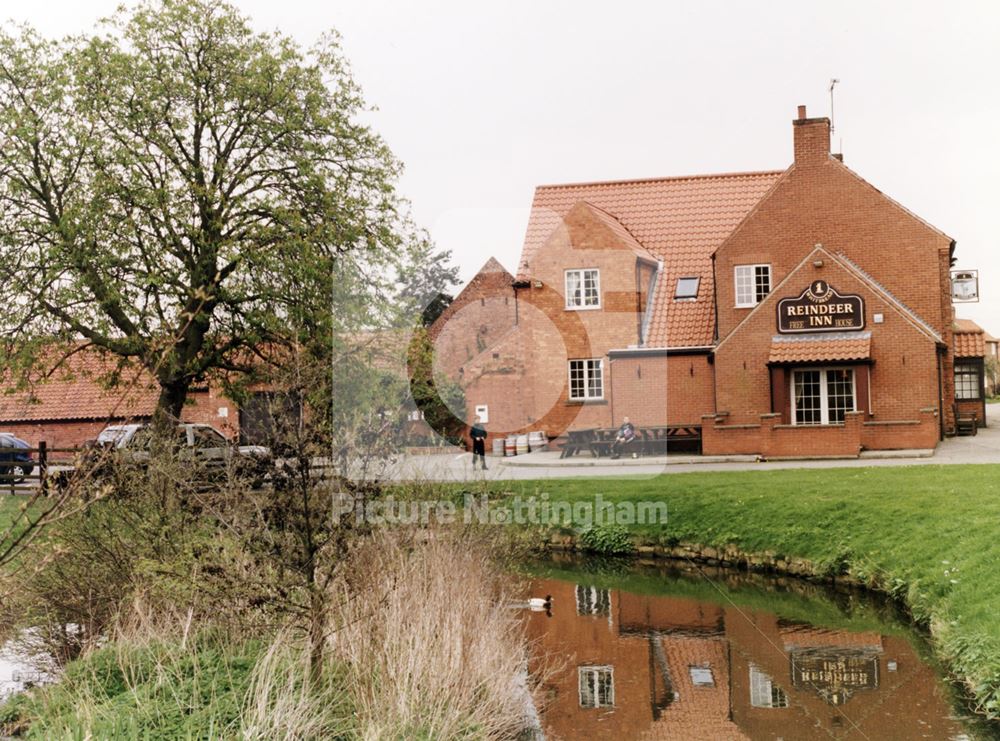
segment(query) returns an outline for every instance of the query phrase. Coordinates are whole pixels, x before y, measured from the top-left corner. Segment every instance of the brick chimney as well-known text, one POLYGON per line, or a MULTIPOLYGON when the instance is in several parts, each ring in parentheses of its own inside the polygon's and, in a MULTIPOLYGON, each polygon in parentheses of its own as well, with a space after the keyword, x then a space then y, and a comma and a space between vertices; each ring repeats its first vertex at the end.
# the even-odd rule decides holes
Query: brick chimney
POLYGON ((821 164, 829 160, 830 148, 830 122, 828 118, 807 118, 805 105, 798 105, 798 118, 793 121, 794 147, 794 160, 797 165, 821 164))

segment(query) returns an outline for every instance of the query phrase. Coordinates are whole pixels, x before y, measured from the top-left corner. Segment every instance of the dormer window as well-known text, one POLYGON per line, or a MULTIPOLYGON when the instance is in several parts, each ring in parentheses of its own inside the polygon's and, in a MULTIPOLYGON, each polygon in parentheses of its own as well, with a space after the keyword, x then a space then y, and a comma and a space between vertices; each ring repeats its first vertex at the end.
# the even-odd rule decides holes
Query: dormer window
POLYGON ((572 269, 565 271, 565 306, 566 310, 596 309, 600 308, 600 281, 598 269, 572 269))
POLYGON ((700 277, 680 277, 677 281, 674 300, 694 300, 697 298, 700 281, 700 277))

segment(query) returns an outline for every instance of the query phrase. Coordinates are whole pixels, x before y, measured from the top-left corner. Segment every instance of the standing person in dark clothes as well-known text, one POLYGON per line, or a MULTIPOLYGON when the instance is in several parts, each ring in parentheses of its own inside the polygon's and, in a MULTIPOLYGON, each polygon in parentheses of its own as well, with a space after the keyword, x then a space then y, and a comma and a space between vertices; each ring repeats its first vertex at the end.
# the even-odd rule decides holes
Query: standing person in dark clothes
POLYGON ((487 434, 484 426, 481 421, 481 417, 477 415, 475 418, 475 423, 471 429, 470 434, 473 444, 473 470, 475 470, 477 456, 482 464, 482 470, 487 470, 485 458, 485 445, 487 434))

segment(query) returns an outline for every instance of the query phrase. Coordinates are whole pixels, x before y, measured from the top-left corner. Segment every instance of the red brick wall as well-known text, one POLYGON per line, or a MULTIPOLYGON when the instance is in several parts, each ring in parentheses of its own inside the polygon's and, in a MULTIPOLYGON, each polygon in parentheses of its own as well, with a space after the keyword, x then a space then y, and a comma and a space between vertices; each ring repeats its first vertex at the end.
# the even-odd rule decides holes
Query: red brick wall
MULTIPOLYGON (((856 366, 857 394, 856 407, 867 411, 866 420, 917 420, 921 409, 938 406, 938 357, 935 342, 917 328, 901 313, 869 288, 860 278, 820 251, 814 251, 813 255, 794 271, 786 286, 774 292, 736 329, 717 348, 715 358, 716 411, 729 413, 729 424, 756 423, 760 415, 772 412, 772 373, 767 366, 772 338, 776 333, 776 303, 783 297, 799 294, 813 279, 822 278, 841 292, 861 295, 865 302, 865 330, 871 332, 871 402, 869 406, 866 385, 868 370, 863 366, 856 366), (823 267, 814 267, 813 258, 823 259, 823 267), (882 323, 874 324, 874 314, 882 314, 882 323)), ((785 390, 776 388, 774 410, 783 414, 782 421, 788 422, 786 398, 776 394, 785 390)), ((843 363, 824 363, 819 365, 843 365, 843 363)))
MULTIPOLYGON (((734 267, 741 264, 764 263, 772 266, 772 288, 782 281, 818 243, 831 252, 845 254, 932 327, 948 348, 943 376, 946 422, 952 426, 947 400, 953 398, 952 357, 952 308, 950 296, 949 264, 951 240, 903 209, 829 155, 829 125, 825 118, 794 121, 795 164, 716 252, 716 272, 719 333, 724 339, 752 310, 735 308, 734 267)), ((901 404, 915 409, 925 405, 924 399, 903 400, 898 393, 890 399, 883 396, 889 414, 897 414, 901 404)), ((919 370, 910 365, 904 369, 907 380, 921 373, 937 382, 937 370, 930 372, 922 359, 919 370)), ((753 391, 747 394, 746 411, 759 409, 759 399, 753 391)), ((802 287, 796 284, 783 293, 789 294, 802 287)), ((901 392, 908 390, 908 382, 899 384, 901 392)))
POLYGON ((477 276, 433 326, 431 332, 434 349, 434 371, 452 379, 458 379, 460 369, 485 351, 491 348, 515 326, 515 298, 507 273, 506 284, 497 285, 497 281, 479 281, 481 276, 477 276))
MULTIPOLYGON (((574 208, 537 254, 532 265, 532 285, 518 291, 519 311, 526 344, 525 375, 532 387, 533 400, 528 416, 551 435, 561 434, 568 428, 613 427, 612 402, 615 416, 620 418, 625 412, 619 409, 618 392, 626 393, 623 386, 617 386, 613 376, 619 369, 606 358, 608 351, 638 344, 639 338, 641 292, 641 271, 637 270, 637 258, 604 223, 593 217, 586 209, 574 208), (568 360, 604 357, 604 400, 582 403, 569 400, 568 360), (595 310, 567 310, 565 306, 565 269, 596 268, 600 270, 601 307, 595 310)), ((637 409, 633 395, 621 400, 625 407, 645 415, 653 412, 637 409)))
POLYGON ((668 358, 664 356, 656 357, 631 356, 618 358, 611 361, 612 393, 613 409, 609 412, 619 424, 622 418, 627 416, 637 427, 664 425, 666 421, 669 397, 668 390, 669 385, 668 358))
MULTIPOLYGON (((772 265, 772 287, 778 283, 819 243, 833 253, 844 253, 941 334, 951 323, 950 285, 947 266, 950 240, 892 202, 832 157, 811 157, 795 164, 716 252, 719 334, 724 338, 751 310, 735 308, 734 266, 742 264, 765 263, 772 265)), ((805 127, 795 126, 796 139, 804 129, 809 129, 810 148, 828 141, 828 124, 822 119, 805 127)))
POLYGON ((939 437, 939 419, 935 409, 929 408, 921 411, 918 421, 910 421, 866 422, 862 427, 862 444, 865 449, 874 450, 909 449, 932 449, 936 447, 939 437))
MULTIPOLYGON (((84 442, 95 439, 101 430, 106 426, 107 422, 87 421, 56 421, 46 422, 41 422, 0 423, 0 430, 10 432, 29 443, 33 447, 38 447, 39 442, 45 441, 49 448, 80 448, 84 442)), ((53 454, 53 458, 69 458, 71 454, 61 454, 53 454)))
POLYGON ((933 449, 938 441, 938 421, 935 409, 920 410, 917 419, 907 421, 863 422, 864 412, 847 413, 844 424, 836 425, 795 425, 782 424, 778 413, 761 415, 756 423, 729 424, 724 417, 716 418, 707 415, 703 420, 703 451, 706 455, 757 454, 770 458, 823 456, 856 457, 862 450, 933 449))

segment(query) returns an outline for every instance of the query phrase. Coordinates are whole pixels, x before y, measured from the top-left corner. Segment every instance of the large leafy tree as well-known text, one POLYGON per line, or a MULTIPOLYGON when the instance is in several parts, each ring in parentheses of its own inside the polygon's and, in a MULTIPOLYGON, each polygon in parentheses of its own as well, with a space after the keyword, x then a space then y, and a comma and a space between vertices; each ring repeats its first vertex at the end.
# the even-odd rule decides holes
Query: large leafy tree
POLYGON ((242 372, 258 364, 263 350, 328 341, 349 317, 373 320, 365 279, 417 248, 393 187, 399 166, 380 138, 359 120, 366 108, 332 36, 308 52, 280 33, 256 33, 232 6, 212 0, 161 0, 120 11, 90 36, 49 42, 28 29, 0 33, 0 302, 0 326, 8 368, 37 369, 39 347, 57 337, 76 345, 81 340, 153 374, 161 387, 159 410, 178 417, 190 386, 217 372, 242 372))

